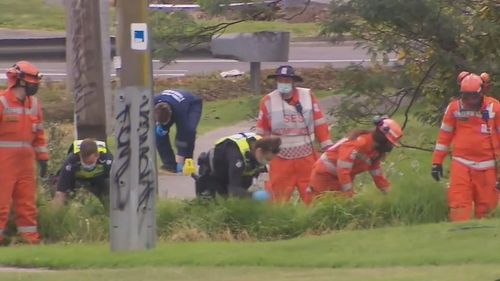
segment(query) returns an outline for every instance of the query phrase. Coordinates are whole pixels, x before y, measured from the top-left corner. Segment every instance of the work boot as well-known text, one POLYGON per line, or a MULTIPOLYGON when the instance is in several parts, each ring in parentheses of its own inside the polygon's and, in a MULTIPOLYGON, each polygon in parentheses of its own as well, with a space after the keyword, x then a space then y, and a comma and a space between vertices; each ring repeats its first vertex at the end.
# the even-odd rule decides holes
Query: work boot
POLYGON ((10 239, 4 237, 0 239, 0 247, 5 247, 9 246, 11 241, 10 240, 10 239))
POLYGON ((176 170, 175 168, 171 168, 164 165, 162 165, 159 170, 158 169, 159 174, 168 175, 179 175, 176 170))
POLYGON ((18 234, 20 235, 19 243, 21 244, 25 244, 36 245, 40 244, 40 235, 36 232, 25 232, 27 233, 22 233, 18 234))

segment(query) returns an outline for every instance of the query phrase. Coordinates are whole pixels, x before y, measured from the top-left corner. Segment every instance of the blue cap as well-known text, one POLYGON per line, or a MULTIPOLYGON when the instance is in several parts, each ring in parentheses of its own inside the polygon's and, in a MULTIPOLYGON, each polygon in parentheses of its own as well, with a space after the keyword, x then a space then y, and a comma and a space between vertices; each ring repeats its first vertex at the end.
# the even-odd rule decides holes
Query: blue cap
POLYGON ((280 66, 276 69, 275 74, 270 75, 266 78, 270 79, 274 79, 278 77, 291 77, 294 81, 299 82, 303 82, 303 78, 300 76, 295 74, 295 71, 293 67, 289 65, 283 65, 281 66, 280 66))

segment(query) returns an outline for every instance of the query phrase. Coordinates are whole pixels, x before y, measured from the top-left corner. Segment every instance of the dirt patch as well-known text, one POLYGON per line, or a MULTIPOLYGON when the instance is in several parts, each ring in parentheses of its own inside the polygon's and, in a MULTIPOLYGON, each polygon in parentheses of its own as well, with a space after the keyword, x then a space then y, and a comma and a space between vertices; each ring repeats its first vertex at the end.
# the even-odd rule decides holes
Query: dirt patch
MULTIPOLYGON (((229 99, 245 96, 252 95, 250 87, 250 79, 249 75, 233 78, 223 78, 216 74, 211 75, 197 76, 188 76, 176 78, 170 78, 156 79, 154 92, 157 93, 165 89, 186 89, 200 96, 206 101, 229 99)), ((39 96, 43 103, 45 119, 48 122, 73 122, 73 97, 67 93, 64 84, 54 82, 41 85, 39 96)), ((336 74, 338 70, 328 67, 323 68, 297 68, 297 73, 303 77, 305 81, 297 86, 312 88, 315 91, 327 91, 337 88, 336 74)), ((274 80, 269 80, 265 78, 274 71, 270 69, 262 71, 262 86, 261 96, 275 89, 274 80)))
MULTIPOLYGON (((251 94, 250 83, 250 78, 248 74, 237 78, 221 78, 217 75, 199 76, 184 77, 172 79, 163 79, 155 81, 155 87, 158 91, 167 88, 182 88, 190 90, 200 96, 206 101, 210 101, 222 99, 228 99, 251 94)), ((335 78, 337 70, 330 67, 324 68, 300 68, 296 69, 298 74, 304 78, 304 83, 297 84, 298 86, 311 88, 316 91, 321 90, 331 90, 337 87, 337 83, 335 78)), ((271 91, 275 88, 274 80, 269 80, 265 78, 274 71, 270 69, 268 70, 263 70, 261 78, 262 84, 262 90, 261 94, 265 94, 271 91)))
POLYGON ((325 20, 328 16, 328 5, 319 3, 311 3, 303 13, 299 13, 303 9, 299 7, 286 9, 284 13, 287 18, 294 16, 286 22, 293 23, 319 22, 320 22, 325 20))
POLYGON ((14 272, 15 273, 36 273, 51 272, 52 270, 44 268, 26 268, 8 267, 0 267, 0 272, 10 273, 14 272))
MULTIPOLYGON (((284 18, 286 22, 293 23, 320 22, 328 16, 328 4, 312 2, 308 6, 306 10, 302 11, 303 7, 299 5, 295 7, 289 7, 285 8, 279 4, 271 13, 265 13, 254 20, 274 20, 284 18)), ((255 14, 256 10, 252 8, 248 8, 245 12, 240 9, 232 9, 225 13, 224 17, 211 17, 206 13, 198 11, 189 12, 195 19, 208 19, 233 20, 243 15, 249 16, 247 15, 255 14)), ((196 2, 192 0, 155 0, 149 2, 156 4, 171 4, 175 5, 196 4, 196 2)))

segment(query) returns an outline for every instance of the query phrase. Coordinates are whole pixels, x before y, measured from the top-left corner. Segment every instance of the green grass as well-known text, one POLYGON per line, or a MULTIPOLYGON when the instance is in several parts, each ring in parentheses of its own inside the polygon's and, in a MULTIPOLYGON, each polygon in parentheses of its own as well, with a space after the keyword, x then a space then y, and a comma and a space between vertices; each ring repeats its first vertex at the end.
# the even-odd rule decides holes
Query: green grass
MULTIPOLYGON (((229 33, 236 32, 248 32, 271 31, 281 31, 290 32, 291 37, 313 37, 318 36, 320 28, 319 24, 313 23, 290 23, 278 21, 271 22, 267 21, 248 21, 240 23, 228 27, 225 32, 229 33)), ((200 21, 201 24, 208 25, 218 24, 218 21, 200 21)))
MULTIPOLYGON (((406 149, 395 149, 384 165, 384 169, 392 184, 392 191, 387 195, 383 195, 375 187, 369 174, 362 174, 355 179, 357 195, 353 200, 333 200, 329 198, 316 204, 310 208, 306 208, 300 204, 291 204, 283 206, 272 206, 251 201, 223 201, 210 204, 201 204, 196 201, 166 201, 158 203, 158 234, 161 238, 175 241, 247 239, 270 240, 299 237, 305 233, 323 233, 340 229, 364 229, 376 227, 442 222, 447 219, 446 192, 446 181, 435 183, 429 175, 431 153, 406 149)), ((96 242, 105 240, 108 234, 106 228, 99 227, 108 223, 106 214, 99 210, 99 205, 73 203, 67 211, 55 214, 45 207, 41 207, 40 217, 43 237, 49 242, 96 242)), ((204 111, 204 117, 199 128, 202 133, 211 129, 232 124, 244 119, 250 113, 255 113, 258 97, 253 96, 231 100, 207 102, 204 111)), ((426 143, 435 137, 437 130, 411 121, 408 126, 405 137, 410 144, 426 143)))
POLYGON ((205 102, 204 104, 202 117, 197 131, 201 134, 209 131, 215 129, 232 125, 245 120, 248 120, 255 117, 258 109, 258 106, 261 96, 248 96, 234 99, 205 102))
POLYGON ((0 3, 0 27, 5 28, 23 29, 44 30, 65 30, 66 19, 63 7, 44 4, 43 0, 25 0, 21 1, 17 0, 2 0, 0 3))
POLYGON ((280 281, 364 281, 368 280, 381 281, 420 281, 424 280, 445 281, 495 280, 500 277, 500 268, 496 265, 472 265, 405 267, 381 268, 341 269, 317 268, 319 269, 299 268, 235 267, 216 268, 212 267, 170 267, 166 268, 150 267, 127 269, 74 270, 32 273, 0 273, 0 277, 4 281, 36 280, 43 281, 65 281, 69 280, 80 281, 88 280, 125 281, 148 280, 152 281, 159 280, 193 281, 197 280, 218 281, 227 281, 231 280, 248 281, 273 280, 280 281))
MULTIPOLYGON (((239 122, 257 117, 259 102, 262 96, 258 95, 252 95, 233 99, 206 102, 204 104, 202 117, 197 131, 201 134, 215 129, 233 125, 239 122)), ((331 94, 331 92, 325 91, 318 91, 317 95, 320 99, 331 94)))
MULTIPOLYGON (((57 5, 46 5, 43 0, 25 0, 21 1, 15 0, 2 0, 0 3, 0 28, 24 29, 43 30, 55 30, 60 31, 65 30, 66 20, 64 8, 57 5)), ((298 37, 317 36, 319 32, 319 25, 312 23, 296 23, 257 21, 249 21, 233 25, 228 28, 226 32, 247 32, 270 31, 286 31, 291 32, 291 37, 298 37)), ((209 25, 221 23, 218 21, 200 21, 201 24, 209 25)), ((110 21, 114 16, 114 9, 110 9, 110 21)))
MULTIPOLYGON (((197 131, 198 136, 216 129, 233 125, 246 120, 250 120, 257 117, 259 101, 263 97, 259 95, 250 95, 244 97, 204 102, 202 115, 197 131)), ((332 93, 328 91, 318 91, 316 94, 318 98, 326 97, 332 93)), ((175 137, 176 127, 172 126, 170 133, 172 144, 175 137)))
POLYGON ((138 252, 118 253, 111 253, 107 244, 79 244, 40 246, 36 247, 24 246, 5 248, 0 256, 0 264, 5 265, 28 267, 71 268, 77 269, 86 268, 127 268, 147 266, 247 266, 325 268, 349 268, 444 265, 479 264, 500 264, 500 220, 490 220, 463 224, 433 224, 405 227, 380 228, 371 230, 341 231, 328 235, 272 242, 238 242, 160 243, 155 250, 138 252))

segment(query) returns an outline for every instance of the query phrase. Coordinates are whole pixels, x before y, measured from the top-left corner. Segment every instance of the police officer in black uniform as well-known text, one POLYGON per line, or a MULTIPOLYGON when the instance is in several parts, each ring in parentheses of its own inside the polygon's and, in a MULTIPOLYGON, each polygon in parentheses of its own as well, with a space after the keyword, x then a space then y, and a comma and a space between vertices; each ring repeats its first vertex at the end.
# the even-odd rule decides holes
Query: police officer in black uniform
POLYGON ((248 191, 254 180, 261 172, 266 172, 266 165, 279 151, 281 140, 279 137, 260 137, 253 133, 240 133, 219 140, 212 149, 207 152, 200 155, 198 159, 199 171, 199 175, 195 176, 196 184, 196 193, 198 197, 204 197, 208 196, 213 197, 217 194, 224 197, 233 196, 243 198, 249 197, 253 194, 248 191))
POLYGON ((66 159, 60 170, 57 182, 57 187, 54 199, 55 205, 62 205, 66 200, 68 194, 78 188, 83 187, 95 195, 102 202, 104 206, 107 206, 107 199, 109 195, 109 179, 110 171, 113 160, 113 155, 109 152, 105 143, 100 141, 96 141, 92 139, 84 139, 86 140, 75 141, 70 149, 69 154, 66 159))

